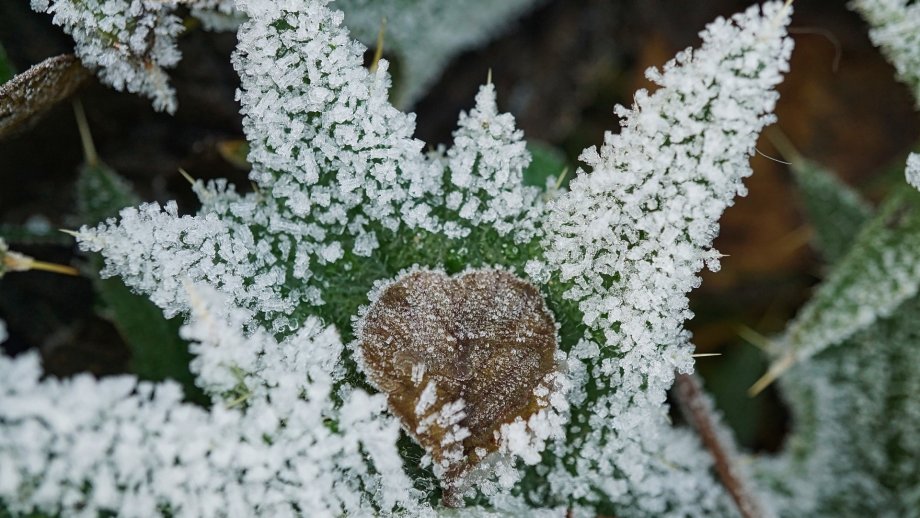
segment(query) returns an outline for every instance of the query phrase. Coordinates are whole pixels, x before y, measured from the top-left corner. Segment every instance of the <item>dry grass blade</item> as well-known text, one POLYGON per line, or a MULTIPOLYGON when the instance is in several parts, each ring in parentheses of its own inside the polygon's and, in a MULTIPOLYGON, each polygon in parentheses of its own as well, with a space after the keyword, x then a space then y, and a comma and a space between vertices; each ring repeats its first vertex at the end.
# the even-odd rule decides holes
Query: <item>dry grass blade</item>
POLYGON ((36 119, 56 104, 72 95, 91 75, 74 55, 67 54, 53 57, 45 60, 0 86, 0 139, 8 136, 36 119))

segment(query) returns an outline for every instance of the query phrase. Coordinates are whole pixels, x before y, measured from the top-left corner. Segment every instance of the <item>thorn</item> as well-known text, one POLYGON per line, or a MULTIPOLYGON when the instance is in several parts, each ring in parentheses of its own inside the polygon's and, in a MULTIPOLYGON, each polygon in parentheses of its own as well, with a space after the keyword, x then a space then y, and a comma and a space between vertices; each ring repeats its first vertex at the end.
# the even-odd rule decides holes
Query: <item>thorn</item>
POLYGON ((794 169, 800 169, 804 164, 805 160, 792 143, 786 134, 777 127, 771 127, 765 131, 765 135, 776 150, 794 169))
POLYGON ((99 161, 97 152, 94 144, 86 115, 81 102, 79 98, 75 98, 72 103, 78 130, 80 135, 84 155, 84 159, 89 166, 94 167, 98 165, 99 161))
POLYGON ((488 85, 492 85, 492 70, 491 66, 488 70, 487 75, 487 79, 486 84, 488 85))
POLYGON ((58 231, 71 236, 75 238, 79 238, 82 236, 79 232, 67 229, 58 229, 58 231))
POLYGON ((712 357, 722 356, 722 353, 699 353, 691 355, 693 358, 697 358, 712 357))
POLYGON ((182 168, 178 168, 178 172, 193 186, 195 186, 196 182, 196 181, 187 171, 182 168))
POLYGON ((741 324, 737 329, 738 336, 752 345, 769 354, 775 354, 777 350, 776 346, 769 338, 749 327, 741 324))
POLYGON ((44 271, 66 275, 75 276, 79 276, 80 272, 75 268, 69 266, 46 262, 38 261, 31 257, 17 252, 9 251, 3 255, 2 262, 5 270, 13 272, 21 272, 33 270, 38 271, 44 271))
POLYGON ((792 163, 779 159, 769 156, 765 154, 755 147, 755 151, 760 155, 772 161, 783 164, 788 166, 792 166, 792 163))
POLYGON ((777 379, 795 363, 796 359, 794 353, 788 352, 777 361, 771 365, 767 372, 750 387, 747 394, 751 397, 756 396, 765 389, 777 379))
POLYGON ((377 38, 376 47, 373 59, 370 66, 370 72, 377 72, 378 65, 383 56, 384 48, 385 32, 387 24, 387 20, 384 16, 381 21, 381 26, 377 38))
POLYGON ((561 173, 555 185, 556 190, 560 189, 568 173, 569 169, 568 167, 565 167, 561 173))

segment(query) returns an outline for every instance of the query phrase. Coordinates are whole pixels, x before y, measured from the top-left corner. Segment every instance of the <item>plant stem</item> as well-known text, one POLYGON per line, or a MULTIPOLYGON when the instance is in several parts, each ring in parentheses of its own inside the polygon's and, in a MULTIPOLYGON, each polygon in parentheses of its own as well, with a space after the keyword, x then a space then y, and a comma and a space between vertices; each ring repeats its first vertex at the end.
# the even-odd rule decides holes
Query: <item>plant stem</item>
POLYGON ((735 447, 719 430, 718 417, 713 414, 712 404, 705 396, 699 379, 695 375, 678 374, 675 381, 677 399, 686 418, 699 434, 704 445, 714 457, 716 471, 722 483, 734 501, 741 515, 745 518, 763 518, 767 516, 755 493, 750 490, 746 481, 737 468, 734 458, 735 447))

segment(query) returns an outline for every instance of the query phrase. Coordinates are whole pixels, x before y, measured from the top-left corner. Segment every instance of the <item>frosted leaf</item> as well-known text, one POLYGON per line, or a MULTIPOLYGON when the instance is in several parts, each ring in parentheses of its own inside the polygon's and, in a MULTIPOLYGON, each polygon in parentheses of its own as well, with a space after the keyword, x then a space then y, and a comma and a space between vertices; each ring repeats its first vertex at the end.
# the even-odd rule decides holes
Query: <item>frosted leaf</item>
POLYGON ((900 79, 912 90, 916 103, 920 106, 920 4, 910 0, 852 0, 848 6, 860 13, 870 26, 869 36, 873 43, 880 48, 882 52, 894 66, 900 79))
POLYGON ((912 153, 908 159, 906 167, 906 179, 908 184, 917 189, 920 190, 920 154, 916 153, 912 153))
POLYGON ((523 133, 515 127, 513 115, 498 112, 494 85, 488 84, 481 88, 476 97, 476 106, 468 113, 461 113, 458 128, 454 133, 454 144, 447 154, 451 185, 449 189, 453 198, 447 205, 460 208, 458 217, 469 221, 470 226, 490 225, 503 235, 515 230, 515 237, 521 242, 531 240, 536 234, 535 222, 539 220, 542 204, 539 200, 540 189, 523 185, 523 172, 532 159, 523 140, 523 133))
POLYGON ((216 397, 210 411, 182 402, 182 391, 174 382, 151 384, 126 376, 97 380, 86 374, 65 380, 42 378, 37 355, 28 354, 12 359, 0 356, 0 499, 13 513, 41 512, 66 515, 158 516, 168 509, 171 516, 300 515, 305 508, 317 515, 367 515, 399 511, 421 516, 428 512, 405 473, 395 444, 399 431, 397 422, 384 416, 385 399, 356 390, 347 395, 339 408, 332 398, 333 366, 342 347, 335 332, 311 322, 294 338, 278 343, 265 333, 245 337, 238 326, 247 319, 245 313, 227 306, 227 299, 208 289, 200 289, 186 336, 195 341, 196 369, 204 386, 217 396, 227 386, 225 372, 244 372, 241 380, 248 390, 244 406, 216 397))
POLYGON ((852 245, 855 238, 854 230, 860 228, 871 217, 873 210, 871 205, 854 189, 844 182, 831 171, 815 163, 803 160, 792 160, 791 169, 801 192, 809 223, 814 227, 815 233, 814 241, 817 247, 827 261, 832 264, 845 255, 852 245))
POLYGON ((172 113, 176 110, 175 92, 169 84, 164 68, 171 68, 178 63, 180 56, 175 39, 183 30, 181 19, 172 12, 180 0, 31 0, 32 9, 53 14, 53 22, 74 38, 76 55, 86 67, 97 72, 101 81, 118 90, 141 94, 151 99, 156 110, 172 113))
MULTIPOLYGON (((690 455, 676 452, 672 467, 656 465, 668 430, 664 393, 672 385, 675 370, 691 370, 689 335, 681 326, 690 314, 686 294, 700 283, 697 271, 719 255, 710 248, 718 229, 718 219, 736 194, 745 194, 742 179, 752 173, 748 161, 760 130, 771 121, 778 94, 774 91, 787 68, 793 42, 785 35, 791 9, 773 1, 726 19, 718 19, 702 32, 702 48, 682 52, 660 71, 652 69, 646 75, 660 87, 653 93, 637 91, 633 109, 619 108, 623 130, 617 135, 607 133, 603 147, 586 151, 580 159, 588 165, 591 174, 580 173, 570 184, 570 192, 552 201, 545 228, 546 260, 569 287, 565 296, 578 302, 585 324, 600 343, 600 355, 587 365, 599 396, 572 419, 584 434, 583 441, 569 447, 566 458, 569 466, 554 473, 559 492, 583 498, 602 496, 627 508, 658 514, 669 508, 676 515, 701 501, 684 500, 678 481, 695 487, 694 477, 706 478, 690 455), (611 482, 612 473, 621 474, 616 485, 611 482)), ((724 497, 697 487, 715 508, 724 503, 724 497)))
POLYGON ((862 228, 849 252, 839 261, 813 296, 789 325, 783 338, 784 352, 774 363, 764 380, 768 381, 780 374, 794 362, 804 360, 825 349, 840 343, 882 318, 889 316, 905 301, 915 296, 920 288, 920 264, 917 260, 917 252, 920 248, 920 194, 915 189, 904 187, 894 193, 879 210, 877 215, 862 228))
POLYGON ((920 300, 916 296, 903 304, 889 318, 881 319, 835 347, 827 349, 793 366, 779 381, 781 392, 792 411, 793 428, 780 455, 761 459, 754 464, 763 488, 771 490, 772 497, 782 517, 817 516, 853 516, 868 515, 890 517, 912 516, 920 507, 920 474, 915 463, 920 456, 920 438, 916 432, 920 424, 920 403, 914 395, 920 394, 920 318, 920 300))
POLYGON ((558 383, 556 326, 537 289, 503 270, 472 270, 452 279, 440 272, 414 271, 381 288, 356 328, 363 368, 374 385, 387 395, 391 411, 401 419, 404 428, 432 455, 435 471, 445 484, 445 504, 453 506, 463 504, 457 492, 463 488, 465 475, 489 454, 499 450, 522 457, 526 463, 537 463, 546 440, 561 433, 562 422, 550 416, 551 398, 564 384, 558 383))
POLYGON ((543 0, 505 0, 501 1, 479 0, 398 0, 339 0, 345 15, 345 21, 356 37, 367 44, 373 44, 382 22, 386 18, 385 50, 393 51, 403 70, 400 83, 402 87, 398 94, 399 105, 410 105, 422 96, 442 74, 451 59, 491 38, 512 21, 528 11, 543 0))
MULTIPOLYGON (((336 7, 344 12, 346 24, 355 38, 368 45, 374 45, 385 19, 385 34, 384 47, 387 53, 395 53, 401 72, 398 104, 405 106, 410 105, 420 98, 439 77, 452 58, 469 49, 488 40, 510 22, 526 12, 542 0, 504 0, 500 2, 483 0, 337 0, 336 7)), ((233 10, 234 0, 194 0, 192 12, 210 30, 232 30, 241 23, 242 17, 233 10)))
POLYGON ((35 120, 58 103, 73 94, 91 76, 73 55, 68 54, 48 58, 0 85, 0 137, 8 135, 35 120))

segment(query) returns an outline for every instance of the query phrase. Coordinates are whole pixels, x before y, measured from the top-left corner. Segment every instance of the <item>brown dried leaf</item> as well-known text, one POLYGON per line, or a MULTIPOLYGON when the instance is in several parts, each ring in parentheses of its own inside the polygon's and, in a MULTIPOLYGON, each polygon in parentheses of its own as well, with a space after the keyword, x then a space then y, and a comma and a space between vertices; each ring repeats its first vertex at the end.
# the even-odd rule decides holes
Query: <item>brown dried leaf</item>
POLYGON ((499 448, 499 429, 519 417, 524 420, 547 406, 546 400, 535 393, 556 370, 555 356, 557 342, 555 322, 538 290, 532 285, 507 272, 499 270, 478 270, 452 278, 440 272, 422 271, 410 273, 384 289, 357 327, 365 371, 373 383, 388 396, 390 409, 401 421, 404 427, 431 455, 436 473, 443 479, 445 505, 460 505, 458 486, 464 476, 486 456, 499 448))
POLYGON ((47 59, 0 86, 0 138, 6 137, 37 118, 56 104, 72 95, 91 75, 74 55, 66 54, 47 59))

